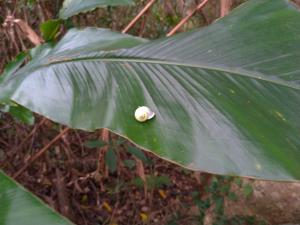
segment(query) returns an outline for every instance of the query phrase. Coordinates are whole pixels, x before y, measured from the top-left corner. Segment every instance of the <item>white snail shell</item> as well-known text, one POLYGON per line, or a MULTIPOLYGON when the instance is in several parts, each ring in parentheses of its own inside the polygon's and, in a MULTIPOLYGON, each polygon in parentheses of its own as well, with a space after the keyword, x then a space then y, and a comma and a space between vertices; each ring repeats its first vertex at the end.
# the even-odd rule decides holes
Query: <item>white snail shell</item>
POLYGON ((142 106, 138 107, 135 111, 135 119, 140 122, 144 122, 151 119, 155 116, 155 113, 154 112, 150 110, 151 109, 145 106, 142 106))

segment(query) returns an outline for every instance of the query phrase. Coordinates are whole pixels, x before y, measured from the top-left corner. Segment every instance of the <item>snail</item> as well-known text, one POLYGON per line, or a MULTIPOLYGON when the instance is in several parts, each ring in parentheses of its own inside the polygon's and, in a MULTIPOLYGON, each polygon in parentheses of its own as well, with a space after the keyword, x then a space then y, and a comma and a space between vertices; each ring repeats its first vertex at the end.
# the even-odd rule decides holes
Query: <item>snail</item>
POLYGON ((149 108, 145 106, 142 106, 138 107, 135 111, 135 119, 140 122, 146 122, 148 120, 152 119, 155 115, 155 113, 149 108))

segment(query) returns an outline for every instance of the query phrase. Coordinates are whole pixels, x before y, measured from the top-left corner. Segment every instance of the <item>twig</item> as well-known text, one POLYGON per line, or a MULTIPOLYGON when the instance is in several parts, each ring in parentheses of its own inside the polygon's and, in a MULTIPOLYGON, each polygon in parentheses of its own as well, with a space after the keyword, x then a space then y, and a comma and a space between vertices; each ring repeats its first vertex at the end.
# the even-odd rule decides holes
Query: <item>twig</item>
POLYGON ((13 178, 15 179, 25 171, 31 164, 45 153, 51 146, 65 134, 70 130, 70 128, 66 128, 63 130, 53 139, 43 148, 37 153, 32 157, 30 159, 21 169, 14 174, 13 178))
POLYGON ((140 12, 127 26, 122 32, 123 33, 127 33, 134 25, 143 15, 155 2, 157 0, 150 0, 147 4, 140 12))
POLYGON ((37 9, 38 15, 42 23, 44 23, 46 20, 43 10, 40 4, 40 1, 38 0, 37 3, 37 9))
POLYGON ((141 23, 141 26, 139 31, 139 35, 141 38, 144 31, 148 18, 147 14, 149 13, 146 12, 143 19, 141 23))
POLYGON ((15 49, 16 49, 17 53, 17 55, 20 51, 20 49, 17 43, 14 28, 13 30, 13 26, 9 26, 8 31, 9 36, 11 41, 12 41, 13 44, 15 49))
POLYGON ((27 49, 24 43, 22 38, 21 31, 20 32, 19 28, 15 27, 17 28, 15 30, 20 43, 22 48, 22 51, 27 51, 27 49))
POLYGON ((73 216, 70 209, 71 209, 70 204, 66 190, 66 187, 64 178, 59 168, 55 167, 56 180, 54 180, 54 184, 57 192, 58 200, 59 210, 63 215, 67 217, 72 218, 73 216))
POLYGON ((17 151, 33 136, 38 128, 42 126, 47 120, 46 118, 43 118, 38 124, 34 126, 34 127, 28 136, 24 139, 23 140, 15 149, 14 151, 16 152, 17 151))
POLYGON ((109 143, 110 138, 110 134, 109 130, 105 129, 102 129, 100 137, 102 141, 103 141, 108 144, 106 145, 104 146, 99 149, 98 163, 97 172, 100 172, 101 170, 101 164, 106 178, 107 176, 108 178, 109 174, 108 170, 107 165, 104 164, 106 163, 101 163, 104 159, 103 157, 108 150, 109 146, 108 143, 109 143))
POLYGON ((114 218, 119 205, 119 201, 117 201, 114 206, 114 207, 113 211, 109 220, 110 223, 108 224, 114 224, 114 218))
POLYGON ((207 4, 209 0, 203 0, 193 11, 178 23, 167 35, 167 37, 171 36, 177 32, 179 28, 187 22, 196 12, 200 10, 207 4))

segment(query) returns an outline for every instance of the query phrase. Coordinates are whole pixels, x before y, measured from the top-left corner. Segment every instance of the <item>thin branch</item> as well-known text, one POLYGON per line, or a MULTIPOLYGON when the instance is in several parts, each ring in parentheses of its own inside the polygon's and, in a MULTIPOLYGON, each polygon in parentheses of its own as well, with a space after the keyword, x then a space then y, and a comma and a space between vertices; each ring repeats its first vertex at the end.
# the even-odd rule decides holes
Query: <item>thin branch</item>
POLYGON ((122 32, 123 33, 127 33, 135 24, 143 15, 155 2, 157 0, 150 0, 147 4, 140 12, 127 26, 122 32))
POLYGON ((70 130, 70 128, 66 128, 63 130, 53 139, 43 148, 33 156, 30 159, 21 169, 14 174, 13 178, 15 179, 19 176, 35 161, 45 153, 52 145, 64 135, 70 130))
POLYGON ((207 4, 209 0, 203 0, 193 11, 178 23, 167 35, 167 37, 171 36, 177 32, 181 26, 185 24, 196 12, 200 10, 207 4))
POLYGON ((46 118, 43 118, 38 124, 34 126, 34 127, 28 136, 24 139, 23 140, 15 149, 15 151, 14 149, 15 152, 14 155, 16 152, 17 151, 22 148, 23 145, 36 133, 37 129, 43 125, 47 120, 46 118))

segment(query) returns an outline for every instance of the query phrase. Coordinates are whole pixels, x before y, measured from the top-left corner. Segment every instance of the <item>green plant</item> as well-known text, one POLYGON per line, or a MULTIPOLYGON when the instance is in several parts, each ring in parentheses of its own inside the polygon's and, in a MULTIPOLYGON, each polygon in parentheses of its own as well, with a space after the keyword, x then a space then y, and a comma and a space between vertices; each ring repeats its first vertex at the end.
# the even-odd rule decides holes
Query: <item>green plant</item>
MULTIPOLYGON (((189 168, 220 174, 231 174, 278 180, 300 180, 299 152, 300 144, 298 136, 300 120, 297 114, 300 110, 299 64, 299 36, 300 15, 298 9, 285 0, 253 0, 246 3, 227 17, 200 31, 196 30, 165 39, 150 41, 102 29, 88 28, 82 30, 72 29, 55 45, 47 43, 35 49, 18 60, 9 72, 5 72, 0 81, 0 101, 7 105, 14 102, 55 121, 77 129, 92 130, 104 127, 125 137, 141 147, 167 159, 189 168), (133 118, 134 110, 141 105, 149 106, 156 114, 155 118, 145 123, 139 123, 133 118), (26 58, 32 59, 27 65, 21 68, 26 58)), ((203 210, 214 203, 220 224, 223 220, 224 193, 234 198, 227 185, 219 186, 220 180, 211 182, 210 192, 214 193, 211 200, 198 202, 199 208, 203 210)), ((61 20, 47 22, 41 28, 46 40, 53 41, 57 35, 61 20)), ((67 0, 61 12, 61 18, 66 18, 83 9, 88 10, 98 5, 93 4, 77 8, 75 3, 70 8, 66 5, 73 2, 67 0)), ((115 171, 117 160, 116 152, 109 147, 105 160, 111 172, 115 171)), ((6 185, 0 185, 0 201, 6 200, 6 185)), ((131 153, 143 161, 143 154, 131 149, 131 153)), ((251 195, 251 187, 244 188, 245 195, 251 195)), ((87 143, 91 148, 98 147, 98 143, 87 143)), ((5 205, 9 205, 16 199, 10 198, 5 205)), ((7 213, 3 213, 0 220, 5 221, 7 213)), ((21 189, 17 188, 10 192, 15 193, 21 189)), ((126 165, 134 166, 132 161, 126 165)), ((153 186, 158 185, 154 179, 153 186)))
POLYGON ((235 216, 231 218, 228 218, 224 211, 225 203, 225 199, 235 202, 239 200, 238 196, 232 189, 232 184, 235 184, 240 188, 236 190, 243 192, 245 195, 245 197, 250 197, 252 193, 252 188, 251 184, 243 184, 240 179, 228 176, 214 176, 206 188, 204 197, 198 192, 193 192, 193 200, 198 207, 199 211, 199 217, 198 219, 200 224, 204 224, 204 220, 206 215, 207 215, 207 211, 210 211, 210 215, 214 221, 214 225, 236 224, 239 225, 257 225, 255 224, 263 225, 266 223, 258 219, 254 216, 235 216))
POLYGON ((158 40, 138 45, 145 40, 100 29, 70 30, 57 45, 36 57, 27 65, 0 84, 0 100, 12 100, 57 122, 76 128, 87 130, 93 130, 104 127, 129 139, 143 148, 189 168, 221 174, 229 174, 279 180, 296 180, 300 178, 299 151, 300 142, 297 135, 300 122, 297 114, 300 104, 298 77, 298 50, 300 14, 297 8, 283 0, 255 0, 247 2, 229 15, 207 28, 182 34, 166 39, 158 40), (138 123, 133 116, 135 109, 142 105, 146 105, 156 112, 156 117, 146 123, 138 123), (29 85, 35 89, 28 91, 29 85))

